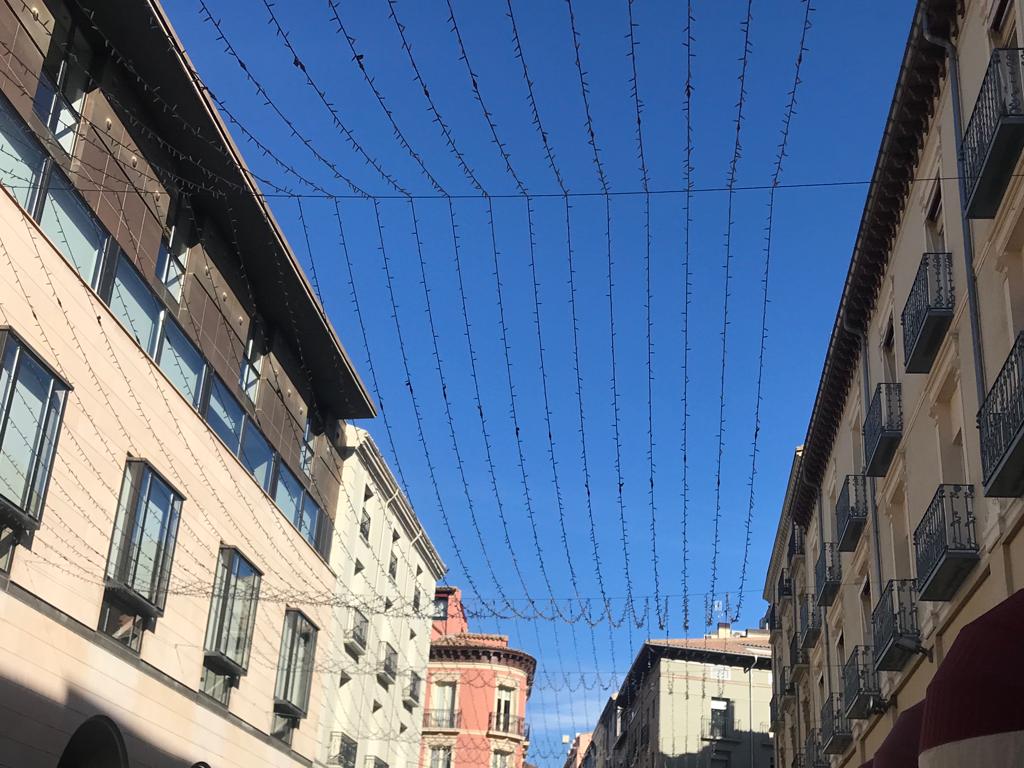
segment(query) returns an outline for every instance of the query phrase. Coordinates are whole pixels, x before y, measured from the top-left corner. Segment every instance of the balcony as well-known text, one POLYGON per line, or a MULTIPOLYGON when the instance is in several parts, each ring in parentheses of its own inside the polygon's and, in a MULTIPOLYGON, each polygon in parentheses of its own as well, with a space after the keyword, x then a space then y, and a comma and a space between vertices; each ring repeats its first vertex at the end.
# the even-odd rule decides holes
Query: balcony
POLYGON ((790 643, 790 665, 793 671, 794 678, 798 671, 806 670, 808 666, 808 652, 799 642, 799 638, 794 633, 790 643))
POLYGON ((775 731, 781 719, 779 703, 779 700, 775 694, 773 694, 770 699, 769 704, 769 709, 771 730, 775 731))
POLYGON ((840 694, 833 694, 827 698, 821 712, 821 748, 823 753, 829 755, 842 755, 852 742, 852 732, 850 724, 843 711, 840 694))
POLYGON ((975 536, 975 520, 973 512, 973 485, 940 485, 914 534, 914 545, 916 557, 918 598, 923 601, 946 601, 952 598, 967 575, 979 560, 978 547, 975 536))
POLYGON ((811 594, 807 593, 801 596, 799 603, 800 646, 805 650, 809 650, 813 648, 817 641, 821 631, 821 616, 811 594))
POLYGON ((1022 88, 1021 67, 1023 51, 1019 49, 997 49, 993 52, 963 139, 963 197, 966 201, 967 215, 971 218, 993 218, 998 210, 1024 144, 1024 92, 1022 88))
POLYGON ((777 588, 777 597, 780 601, 783 598, 792 597, 793 593, 792 588, 792 581, 787 572, 783 570, 780 575, 777 588))
POLYGON ((820 732, 816 729, 811 729, 808 734, 805 742, 804 759, 804 768, 829 768, 829 760, 821 750, 820 732))
POLYGON ((874 667, 871 647, 855 646, 843 667, 843 706, 846 717, 852 719, 867 719, 881 701, 881 694, 877 674, 874 667))
POLYGON ((461 726, 461 713, 451 709, 425 709, 423 715, 423 730, 458 730, 461 726))
POLYGON ((512 736, 525 739, 529 739, 529 729, 524 717, 518 716, 514 716, 507 712, 492 712, 489 716, 488 731, 492 733, 501 734, 507 736, 512 736))
POLYGON ((954 289, 952 279, 952 257, 950 253, 925 253, 922 259, 902 313, 903 340, 906 372, 916 374, 929 372, 935 357, 952 319, 954 304, 954 289))
POLYGON ((381 663, 377 670, 377 676, 378 682, 386 688, 397 682, 398 672, 398 655, 396 650, 388 643, 381 643, 381 663))
POLYGON ((986 496, 1006 498, 1024 496, 1024 330, 1017 337, 1009 355, 984 401, 978 415, 983 476, 986 496))
POLYGON ((825 543, 816 563, 815 575, 816 595, 816 604, 820 607, 826 607, 832 605, 838 593, 842 578, 840 554, 834 543, 825 543))
POLYGON ((882 383, 877 386, 868 409, 863 429, 866 452, 866 465, 865 474, 870 477, 884 477, 888 471, 897 447, 901 438, 903 425, 902 410, 901 385, 897 383, 882 383))
POLYGON ((778 687, 781 703, 784 706, 795 697, 795 684, 793 681, 792 676, 788 667, 782 666, 778 671, 773 673, 777 675, 778 679, 778 687))
POLYGON ((728 710, 714 710, 722 714, 701 718, 701 738, 705 741, 739 741, 738 730, 730 721, 728 710))
POLYGON ((875 669, 879 671, 899 671, 920 648, 920 638, 916 610, 916 584, 914 580, 890 580, 883 590, 878 603, 872 612, 872 628, 875 669))
POLYGON ((352 609, 351 623, 344 636, 344 647, 352 656, 358 660, 367 648, 367 642, 369 622, 365 615, 356 609, 352 609))
POLYGON ((769 607, 767 615, 767 627, 772 634, 779 632, 782 627, 781 616, 781 612, 776 604, 772 603, 769 607))
POLYGON ((804 538, 804 534, 802 528, 794 524, 791 529, 790 539, 788 545, 788 553, 787 562, 789 562, 791 570, 795 569, 795 560, 802 557, 805 553, 804 538))
POLYGON ((847 475, 836 504, 836 519, 839 536, 838 547, 841 552, 855 552, 862 531, 867 520, 868 508, 868 501, 866 477, 862 475, 847 475))
POLYGON ((418 673, 413 672, 407 685, 403 693, 403 703, 406 707, 413 708, 419 705, 421 698, 422 681, 418 673))

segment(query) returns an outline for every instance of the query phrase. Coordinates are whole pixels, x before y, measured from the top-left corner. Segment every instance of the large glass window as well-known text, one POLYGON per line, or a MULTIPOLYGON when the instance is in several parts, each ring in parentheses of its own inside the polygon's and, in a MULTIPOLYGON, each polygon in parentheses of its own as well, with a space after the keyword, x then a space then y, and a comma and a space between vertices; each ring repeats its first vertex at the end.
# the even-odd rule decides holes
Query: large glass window
POLYGON ((274 453, 269 443, 251 421, 246 421, 241 444, 240 457, 242 463, 264 489, 269 491, 273 473, 274 453))
POLYGON ((50 178, 40 219, 40 226, 63 255, 89 284, 95 287, 100 263, 108 237, 107 232, 62 172, 54 170, 50 178))
POLYGON ((317 629, 304 614, 296 610, 287 610, 285 616, 275 689, 275 713, 290 718, 301 718, 305 716, 308 705, 317 634, 317 629))
POLYGON ((189 237, 191 232, 190 211, 184 204, 179 204, 175 222, 168 235, 161 240, 156 269, 157 276, 174 299, 180 301, 189 251, 189 237))
POLYGON ((300 517, 296 522, 298 528, 304 537, 319 550, 323 543, 319 540, 322 529, 321 519, 322 515, 320 508, 307 493, 303 499, 300 517))
MULTIPOLYGON (((293 473, 281 463, 279 469, 274 496, 275 502, 282 512, 301 530, 301 512, 303 500, 303 487, 293 473)), ((303 530, 303 536, 307 535, 303 530)))
POLYGON ((206 641, 204 645, 206 653, 206 667, 213 672, 236 680, 246 673, 249 663, 249 652, 252 645, 253 627, 256 621, 256 604, 259 598, 260 572, 236 548, 222 547, 217 562, 217 572, 213 584, 213 598, 210 602, 210 616, 206 628, 206 641))
POLYGON ((21 119, 4 99, 0 99, 0 181, 26 210, 31 210, 39 184, 45 158, 44 151, 21 119))
POLYGON ((19 530, 30 530, 38 527, 52 467, 52 463, 67 393, 67 386, 59 380, 10 332, 0 332, 0 516, 19 530))
POLYGON ((262 325, 259 321, 254 319, 251 324, 249 334, 240 366, 239 382, 243 392, 252 403, 256 405, 264 350, 264 334, 262 325))
POLYGON ((244 416, 243 408, 230 393, 225 385, 218 377, 214 377, 212 382, 209 400, 206 410, 205 417, 208 423, 215 433, 223 440, 233 453, 237 453, 240 447, 244 416))
POLYGON ((177 324, 165 319, 162 339, 156 361, 171 382, 193 405, 197 404, 202 384, 205 367, 205 362, 198 350, 177 324))
POLYGON ((312 417, 307 417, 300 448, 300 462, 301 468, 304 474, 311 476, 313 465, 313 461, 315 454, 315 435, 313 427, 312 417))
POLYGON ((162 307, 149 286, 132 265, 127 256, 122 253, 119 257, 113 284, 109 305, 113 313, 149 355, 154 354, 160 323, 162 307))
POLYGON ((328 760, 329 765, 341 766, 341 768, 356 768, 357 760, 358 745, 356 741, 343 732, 333 732, 331 735, 331 745, 328 760))
POLYGON ((183 498, 146 464, 140 461, 130 461, 126 469, 111 544, 106 575, 107 585, 121 591, 128 591, 143 601, 152 612, 162 612, 165 603, 183 498))
POLYGON ((64 27, 58 22, 51 39, 50 48, 45 60, 34 99, 35 111, 52 132, 60 145, 70 154, 73 150, 86 90, 89 82, 90 50, 79 30, 74 27, 64 27))
POLYGON ((430 751, 430 768, 451 768, 452 764, 452 748, 449 746, 433 746, 430 751))

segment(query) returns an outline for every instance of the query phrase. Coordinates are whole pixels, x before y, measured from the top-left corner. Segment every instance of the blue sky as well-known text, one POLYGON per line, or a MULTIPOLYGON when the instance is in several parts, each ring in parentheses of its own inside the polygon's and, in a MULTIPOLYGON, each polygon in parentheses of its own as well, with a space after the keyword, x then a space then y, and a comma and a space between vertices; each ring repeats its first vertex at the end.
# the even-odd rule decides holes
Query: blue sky
MULTIPOLYGON (((342 134, 274 31, 262 2, 211 2, 226 36, 281 110, 335 168, 378 201, 391 281, 389 292, 372 202, 348 197, 338 202, 377 385, 391 427, 389 436, 381 418, 365 424, 391 459, 393 444, 410 498, 450 569, 448 581, 485 596, 472 604, 502 606, 501 593, 528 614, 525 590, 547 612, 541 557, 555 598, 591 597, 594 612, 601 606, 582 467, 563 201, 532 118, 505 3, 453 0, 455 16, 482 94, 516 173, 531 194, 542 341, 556 461, 570 556, 566 558, 551 467, 538 348, 526 209, 477 103, 443 1, 394 3, 420 71, 460 153, 493 199, 494 238, 502 284, 499 307, 488 209, 454 158, 417 85, 386 3, 336 2, 344 24, 408 144, 453 200, 470 331, 495 480, 492 484, 472 375, 448 207, 400 142, 354 61, 326 3, 279 3, 273 8, 305 66, 357 143, 400 186, 416 195, 415 210, 440 360, 434 354, 410 207, 342 134), (537 553, 520 467, 502 329, 503 317, 537 553), (393 293, 410 375, 407 380, 393 314, 393 293), (463 484, 450 435, 453 427, 467 483, 463 484), (416 395, 423 442, 406 381, 416 395), (439 370, 444 375, 451 422, 442 397, 439 370), (509 527, 507 547, 498 505, 509 527)), ((601 575, 615 611, 625 610, 627 552, 635 606, 649 613, 642 627, 480 617, 475 629, 504 631, 543 667, 531 703, 535 762, 560 765, 560 734, 590 729, 611 684, 627 669, 636 646, 647 636, 681 635, 683 195, 683 153, 684 3, 638 0, 633 7, 645 156, 650 178, 654 464, 658 590, 669 607, 664 629, 657 622, 649 490, 644 195, 638 166, 626 0, 574 2, 596 136, 611 191, 616 377, 627 545, 623 541, 617 489, 604 198, 572 196, 570 213, 589 480, 601 575)), ((765 610, 760 594, 793 449, 802 442, 867 186, 857 185, 778 190, 776 198, 760 442, 749 566, 739 624, 754 626, 765 610)), ((865 181, 871 174, 913 7, 911 0, 876 0, 815 7, 782 183, 865 181)), ((691 634, 701 633, 713 548, 727 195, 719 190, 693 194, 689 376, 689 586, 691 634)), ((736 603, 749 493, 767 191, 738 191, 734 196, 717 599, 736 603)), ((515 1, 515 16, 538 107, 559 170, 573 194, 601 192, 589 145, 565 2, 515 1)), ((732 156, 745 1, 695 2, 693 98, 695 188, 723 188, 732 156)), ((755 0, 738 186, 766 185, 771 177, 805 6, 797 0, 755 0)), ((205 82, 278 158, 326 190, 350 196, 351 190, 291 132, 244 78, 194 0, 170 0, 170 17, 205 82)), ((315 273, 329 314, 368 385, 373 386, 331 199, 302 200, 315 273)), ((233 131, 256 173, 296 192, 311 191, 233 131)), ((305 265, 311 266, 296 200, 277 196, 272 205, 305 265)))

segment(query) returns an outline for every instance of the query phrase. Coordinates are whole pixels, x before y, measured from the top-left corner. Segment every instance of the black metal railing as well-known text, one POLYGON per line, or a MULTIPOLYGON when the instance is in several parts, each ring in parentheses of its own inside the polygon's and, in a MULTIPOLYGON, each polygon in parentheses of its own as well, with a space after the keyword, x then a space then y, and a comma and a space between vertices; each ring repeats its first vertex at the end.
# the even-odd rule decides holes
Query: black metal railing
POLYGON ((1021 49, 997 49, 993 52, 972 113, 966 128, 962 145, 964 176, 962 180, 964 199, 970 200, 983 173, 989 151, 1000 123, 1005 116, 1024 116, 1024 90, 1022 86, 1021 66, 1024 53, 1021 49))
POLYGON ((786 570, 783 570, 780 574, 777 589, 777 598, 781 599, 782 598, 791 597, 793 593, 792 588, 792 581, 786 570))
POLYGON ((366 616, 356 609, 352 609, 351 623, 347 635, 347 642, 359 650, 366 650, 368 639, 369 622, 366 616))
POLYGON ((805 650, 812 648, 817 641, 821 628, 821 615, 812 594, 808 593, 801 596, 799 602, 799 613, 800 643, 805 650))
POLYGON ((890 580, 882 590, 879 601, 872 612, 872 629, 875 669, 893 671, 901 669, 906 660, 918 649, 920 638, 916 606, 917 601, 916 584, 915 580, 890 580))
POLYGON ((947 554, 977 554, 978 548, 975 533, 975 519, 973 511, 974 490, 972 485, 945 484, 939 486, 914 534, 914 544, 916 557, 918 590, 923 595, 927 585, 947 554))
POLYGON ((868 501, 866 477, 862 475, 847 475, 838 498, 836 506, 836 517, 840 551, 854 551, 862 529, 866 521, 868 512, 868 501))
POLYGON ((952 255, 948 253, 924 253, 901 316, 901 323, 903 330, 903 345, 905 357, 909 360, 922 340, 921 336, 929 317, 938 314, 949 315, 953 312, 955 298, 952 277, 952 255))
POLYGON ((843 708, 847 718, 866 719, 873 708, 874 702, 881 696, 877 673, 874 667, 872 649, 866 646, 855 646, 843 667, 843 708))
POLYGON ((868 467, 866 474, 874 476, 883 476, 887 470, 891 454, 887 442, 898 439, 902 432, 903 424, 901 384, 897 383, 879 383, 876 388, 868 409, 863 429, 868 467))
POLYGON ((842 576, 840 554, 835 544, 827 541, 823 546, 818 558, 815 570, 816 602, 818 606, 829 606, 833 603, 841 583, 842 576))
POLYGON ((522 737, 528 737, 528 731, 525 718, 518 716, 514 716, 507 712, 490 712, 489 718, 488 731, 522 737))
POLYGON ((423 715, 423 727, 430 729, 456 729, 460 727, 461 721, 461 712, 450 709, 425 709, 423 715))
POLYGON ((387 643, 381 643, 381 665, 378 672, 378 677, 394 682, 397 681, 398 669, 398 655, 397 650, 387 643))
POLYGON ((1008 357, 984 400, 978 415, 978 421, 983 475, 986 486, 990 484, 997 468, 1008 450, 1018 437, 1024 423, 1024 330, 1018 334, 1008 357))
POLYGON ((773 731, 775 726, 780 720, 779 698, 774 694, 770 697, 769 706, 770 721, 773 731))
POLYGON ((792 562, 795 558, 803 555, 805 551, 804 544, 804 534, 802 528, 795 524, 791 527, 791 533, 788 545, 788 560, 792 566, 792 562))
POLYGON ((404 692, 404 700, 408 703, 415 705, 419 704, 421 696, 422 680, 418 673, 413 672, 407 685, 404 692))
POLYGON ((798 635, 794 634, 790 642, 790 662, 791 668, 795 671, 797 668, 804 667, 808 664, 808 655, 807 650, 803 648, 799 641, 798 635))
POLYGON ((824 755, 821 749, 820 732, 816 729, 811 729, 808 734, 805 741, 804 760, 804 764, 805 768, 829 768, 828 758, 824 755))
POLYGON ((769 607, 767 618, 767 626, 770 632, 776 632, 782 629, 781 612, 777 605, 773 603, 769 607))
POLYGON ((827 754, 842 754, 852 741, 852 732, 849 720, 844 715, 840 694, 832 694, 827 697, 821 711, 821 744, 823 752, 827 754))
POLYGON ((781 666, 781 659, 779 669, 772 672, 777 678, 778 691, 781 698, 785 698, 792 697, 795 693, 795 685, 793 681, 790 668, 785 666, 781 666))

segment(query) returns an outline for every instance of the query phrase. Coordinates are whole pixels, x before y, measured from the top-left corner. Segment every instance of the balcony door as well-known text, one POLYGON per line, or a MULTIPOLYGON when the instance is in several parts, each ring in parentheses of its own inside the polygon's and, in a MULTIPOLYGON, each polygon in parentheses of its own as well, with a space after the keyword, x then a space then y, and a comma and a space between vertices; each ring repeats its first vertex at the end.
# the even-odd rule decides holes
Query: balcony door
POLYGON ((496 705, 495 710, 495 723, 496 729, 506 733, 510 731, 510 726, 514 712, 514 697, 515 689, 503 686, 498 688, 496 705))
POLYGON ((432 698, 431 708, 437 721, 435 727, 451 728, 454 724, 454 718, 456 698, 456 684, 450 683, 439 683, 435 685, 432 698))

